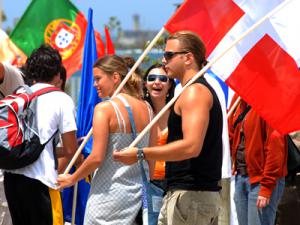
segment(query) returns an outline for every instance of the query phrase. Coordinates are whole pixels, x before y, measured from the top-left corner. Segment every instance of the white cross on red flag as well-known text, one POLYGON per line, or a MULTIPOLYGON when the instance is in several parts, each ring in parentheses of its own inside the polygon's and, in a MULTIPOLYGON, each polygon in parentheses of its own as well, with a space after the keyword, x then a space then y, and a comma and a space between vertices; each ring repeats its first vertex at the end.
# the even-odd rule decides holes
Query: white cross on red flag
POLYGON ((219 76, 236 92, 246 101, 275 129, 284 134, 300 129, 300 73, 299 69, 300 59, 300 34, 299 30, 300 24, 300 0, 295 0, 206 0, 186 0, 164 27, 171 33, 181 30, 190 30, 196 32, 203 40, 207 47, 208 59, 213 59, 213 57, 218 55, 253 25, 267 14, 284 2, 288 1, 286 4, 267 19, 257 28, 242 40, 213 65, 212 70, 219 76))

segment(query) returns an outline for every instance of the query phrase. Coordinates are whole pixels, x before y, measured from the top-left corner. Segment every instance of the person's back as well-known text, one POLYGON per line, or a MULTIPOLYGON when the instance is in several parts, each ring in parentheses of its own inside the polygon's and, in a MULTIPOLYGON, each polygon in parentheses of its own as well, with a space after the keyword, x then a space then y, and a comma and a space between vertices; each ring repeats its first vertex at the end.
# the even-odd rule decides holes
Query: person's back
MULTIPOLYGON (((84 220, 84 224, 88 225, 95 224, 109 224, 113 225, 126 224, 133 224, 141 206, 142 186, 142 181, 140 168, 136 165, 130 166, 126 166, 112 160, 112 153, 115 149, 119 149, 129 145, 134 139, 132 126, 136 128, 137 134, 150 122, 150 111, 145 102, 141 101, 141 78, 134 73, 118 95, 110 100, 99 103, 94 109, 93 124, 93 145, 91 153, 77 170, 73 174, 61 175, 58 178, 59 189, 70 186, 75 182, 96 171, 91 183, 91 188, 87 203, 84 220), (125 107, 127 104, 133 113, 134 122, 132 121, 133 126, 131 124, 129 114, 125 107)), ((94 65, 93 73, 94 79, 94 85, 100 98, 111 98, 125 76, 128 72, 128 67, 122 58, 116 55, 99 58, 94 65)), ((149 132, 137 145, 143 147, 155 142, 154 141, 153 132, 149 132)))
POLYGON ((5 96, 14 93, 12 92, 16 90, 15 89, 24 84, 22 73, 19 69, 7 63, 4 63, 0 62, 0 99, 5 96))
MULTIPOLYGON (((13 93, 20 85, 24 84, 24 82, 21 71, 13 66, 9 64, 1 62, 0 63, 0 99, 8 95, 13 93)), ((11 224, 11 221, 9 212, 7 207, 7 203, 5 197, 3 185, 3 177, 1 169, 0 172, 0 221, 6 221, 7 225, 11 224)))
MULTIPOLYGON (((32 225, 36 224, 45 225, 55 224, 62 225, 63 221, 60 194, 56 187, 56 183, 57 171, 64 170, 66 162, 69 160, 76 149, 77 145, 75 133, 76 129, 74 106, 72 99, 64 93, 58 90, 39 96, 37 100, 36 111, 37 125, 40 142, 46 146, 35 162, 23 168, 15 170, 10 170, 5 172, 4 182, 5 192, 14 225, 24 224, 32 225), (64 148, 59 151, 54 151, 55 141, 54 134, 61 134, 64 148)), ((61 57, 57 51, 49 46, 43 45, 33 52, 22 69, 26 76, 26 81, 34 85, 30 87, 32 91, 36 91, 46 87, 53 87, 60 79, 60 73, 62 65, 61 61, 61 57)))
MULTIPOLYGON (((112 156, 113 150, 117 149, 121 149, 131 144, 134 138, 128 113, 123 102, 127 102, 132 111, 137 133, 143 130, 150 120, 150 110, 144 102, 125 94, 121 94, 109 101, 102 103, 102 110, 106 110, 110 123, 110 130, 106 152, 105 161, 99 167, 94 176, 90 191, 90 195, 87 207, 92 207, 85 216, 85 224, 93 224, 93 220, 102 225, 109 221, 118 220, 122 224, 132 224, 135 218, 130 215, 136 215, 141 206, 142 177, 139 165, 125 166, 119 163, 114 162, 112 156), (94 212, 102 212, 100 215, 94 212)), ((139 147, 144 147, 149 145, 149 131, 138 144, 139 147)), ((148 167, 145 162, 146 171, 148 172, 148 167)))

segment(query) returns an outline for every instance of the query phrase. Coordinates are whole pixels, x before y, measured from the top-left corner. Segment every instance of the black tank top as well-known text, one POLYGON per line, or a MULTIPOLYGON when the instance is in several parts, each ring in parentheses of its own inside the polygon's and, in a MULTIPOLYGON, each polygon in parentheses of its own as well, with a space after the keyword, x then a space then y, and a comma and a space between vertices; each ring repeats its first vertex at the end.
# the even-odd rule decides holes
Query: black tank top
MULTIPOLYGON (((219 181, 221 178, 222 156, 222 129, 223 123, 221 106, 217 96, 214 90, 207 82, 204 77, 200 77, 194 83, 200 83, 206 86, 212 94, 213 98, 213 105, 210 111, 208 128, 206 134, 201 152, 198 157, 176 162, 166 162, 166 175, 168 190, 180 189, 183 190, 220 191, 219 181)), ((177 115, 174 110, 174 104, 170 111, 168 122, 168 128, 169 132, 167 142, 169 143, 183 138, 182 127, 182 120, 181 116, 177 115)))

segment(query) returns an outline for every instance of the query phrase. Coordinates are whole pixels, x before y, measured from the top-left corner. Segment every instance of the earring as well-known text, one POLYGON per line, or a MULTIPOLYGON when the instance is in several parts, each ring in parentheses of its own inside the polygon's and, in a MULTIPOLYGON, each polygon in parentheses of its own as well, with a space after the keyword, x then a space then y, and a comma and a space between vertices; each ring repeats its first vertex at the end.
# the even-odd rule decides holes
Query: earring
POLYGON ((149 97, 149 93, 147 89, 145 97, 146 95, 147 99, 149 97))

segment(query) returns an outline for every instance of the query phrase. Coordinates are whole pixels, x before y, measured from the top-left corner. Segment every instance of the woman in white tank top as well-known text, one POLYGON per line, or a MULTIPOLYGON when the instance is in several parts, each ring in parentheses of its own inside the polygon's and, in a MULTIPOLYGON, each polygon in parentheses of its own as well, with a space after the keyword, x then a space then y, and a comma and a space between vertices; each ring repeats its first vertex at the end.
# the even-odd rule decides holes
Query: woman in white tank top
MULTIPOLYGON (((58 179, 59 188, 69 187, 95 171, 91 184, 91 188, 86 209, 84 223, 85 225, 98 224, 104 224, 127 225, 135 224, 135 218, 141 206, 142 180, 138 164, 129 166, 113 161, 112 156, 112 152, 116 149, 122 149, 130 145, 134 138, 132 132, 129 117, 126 106, 132 109, 135 126, 138 133, 143 130, 150 121, 152 117, 151 107, 145 102, 141 100, 142 86, 142 79, 135 74, 133 74, 122 90, 120 94, 108 101, 99 103, 95 108, 93 122, 93 145, 92 152, 74 174, 60 175, 58 179)), ((112 56, 106 56, 98 60, 94 66, 94 85, 97 90, 99 97, 104 98, 111 97, 129 70, 123 59, 114 55, 112 56)), ((151 146, 156 144, 156 126, 138 143, 139 147, 151 146)), ((152 162, 148 162, 150 166, 144 165, 152 171, 154 167, 152 162)))

